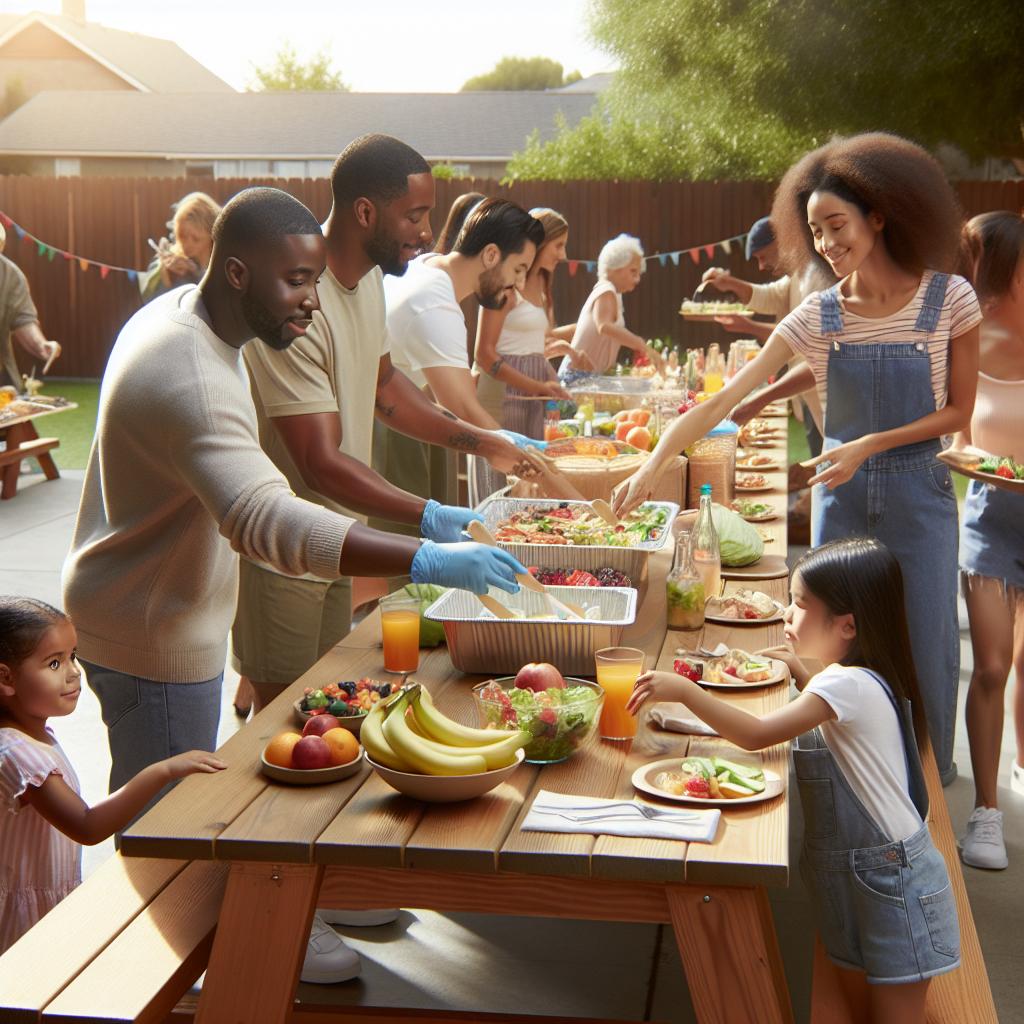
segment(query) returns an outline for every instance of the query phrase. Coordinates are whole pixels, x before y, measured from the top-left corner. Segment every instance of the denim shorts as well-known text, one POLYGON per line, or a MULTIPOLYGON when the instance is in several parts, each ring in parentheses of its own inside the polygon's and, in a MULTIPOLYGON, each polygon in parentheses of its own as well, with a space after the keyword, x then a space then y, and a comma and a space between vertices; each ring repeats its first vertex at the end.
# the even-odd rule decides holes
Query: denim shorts
POLYGON ((945 862, 935 847, 926 826, 904 841, 874 848, 842 851, 816 850, 805 845, 800 868, 816 906, 820 934, 829 957, 840 967, 864 971, 870 984, 896 984, 916 982, 951 970, 960 965, 960 939, 955 900, 945 862))

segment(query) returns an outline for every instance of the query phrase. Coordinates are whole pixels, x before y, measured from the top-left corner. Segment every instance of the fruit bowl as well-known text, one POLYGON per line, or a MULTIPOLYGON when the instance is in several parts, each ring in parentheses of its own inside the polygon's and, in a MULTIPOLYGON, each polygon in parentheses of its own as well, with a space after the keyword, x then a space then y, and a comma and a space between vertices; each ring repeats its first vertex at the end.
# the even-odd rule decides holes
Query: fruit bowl
POLYGON ((594 738, 604 698, 604 689, 596 683, 581 678, 565 677, 566 689, 549 689, 539 693, 514 687, 515 677, 508 676, 480 683, 472 689, 481 725, 506 730, 522 729, 532 734, 533 738, 524 748, 527 763, 552 764, 565 761, 594 738))
MULTIPOLYGON (((365 713, 356 715, 342 716, 335 716, 340 726, 350 731, 358 737, 363 720, 367 717, 365 713)), ((301 708, 302 698, 294 702, 293 706, 296 721, 302 726, 315 716, 301 708)))
POLYGON ((296 769, 283 767, 270 763, 261 753, 261 771, 268 777, 276 781, 292 785, 315 785, 340 781, 358 773, 365 753, 360 749, 359 755, 351 761, 345 764, 318 769, 296 769))
POLYGON ((295 720, 302 726, 312 718, 322 713, 330 713, 337 719, 340 726, 358 735, 363 721, 373 703, 362 706, 358 713, 344 713, 355 706, 354 695, 362 695, 363 699, 374 693, 380 694, 378 699, 388 696, 392 692, 393 684, 365 678, 357 681, 346 681, 330 684, 320 689, 307 688, 303 696, 293 703, 295 720), (326 705, 320 704, 321 710, 312 710, 305 705, 312 698, 328 701, 326 705))
POLYGON ((514 763, 502 768, 475 774, 452 776, 436 776, 396 771, 375 762, 367 755, 366 760, 373 770, 390 786, 403 795, 426 802, 439 803, 458 802, 473 799, 486 794, 504 781, 523 763, 525 755, 523 750, 518 750, 514 763))

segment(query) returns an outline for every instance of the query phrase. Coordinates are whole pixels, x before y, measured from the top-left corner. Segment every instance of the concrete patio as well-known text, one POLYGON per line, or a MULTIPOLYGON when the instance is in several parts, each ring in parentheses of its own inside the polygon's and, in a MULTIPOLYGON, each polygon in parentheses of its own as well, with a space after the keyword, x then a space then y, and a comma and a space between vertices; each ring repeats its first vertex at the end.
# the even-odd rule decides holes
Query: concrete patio
MULTIPOLYGON (((317 1002, 551 1014, 685 1023, 694 1020, 672 935, 659 927, 406 911, 396 924, 376 929, 341 929, 364 959, 362 980, 333 987, 300 986, 298 996, 317 1002)), ((45 482, 39 474, 23 475, 17 498, 0 504, 0 593, 25 594, 60 605, 60 568, 70 543, 83 473, 69 470, 57 481, 45 482)), ((965 869, 965 877, 1001 1022, 1024 1021, 1024 981, 1017 932, 1024 868, 1024 799, 1009 791, 1007 779, 1014 749, 1008 713, 1003 746, 1000 800, 1004 811, 1010 868, 1002 873, 965 869)), ((797 1020, 807 1021, 813 929, 810 908, 796 868, 801 829, 799 800, 793 799, 791 888, 772 893, 772 904, 797 1020)), ((87 688, 74 715, 53 725, 81 777, 84 797, 91 802, 105 795, 109 760, 98 704, 87 688)), ((970 643, 962 620, 961 709, 955 754, 962 774, 946 792, 955 827, 961 828, 974 802, 962 705, 971 669, 970 643)), ((221 742, 240 726, 230 704, 237 678, 228 668, 222 705, 221 742)), ((85 852, 85 872, 91 871, 113 852, 109 841, 85 852)))

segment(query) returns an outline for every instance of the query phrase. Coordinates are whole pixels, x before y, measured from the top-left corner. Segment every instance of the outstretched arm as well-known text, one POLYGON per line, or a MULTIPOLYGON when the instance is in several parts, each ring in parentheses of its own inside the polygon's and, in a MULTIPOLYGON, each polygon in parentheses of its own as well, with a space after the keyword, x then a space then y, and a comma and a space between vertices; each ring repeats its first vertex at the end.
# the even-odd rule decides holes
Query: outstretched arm
POLYGON ((788 371, 778 380, 736 406, 732 417, 734 421, 741 425, 753 418, 766 406, 775 401, 787 400, 814 388, 815 382, 811 367, 805 362, 788 371))

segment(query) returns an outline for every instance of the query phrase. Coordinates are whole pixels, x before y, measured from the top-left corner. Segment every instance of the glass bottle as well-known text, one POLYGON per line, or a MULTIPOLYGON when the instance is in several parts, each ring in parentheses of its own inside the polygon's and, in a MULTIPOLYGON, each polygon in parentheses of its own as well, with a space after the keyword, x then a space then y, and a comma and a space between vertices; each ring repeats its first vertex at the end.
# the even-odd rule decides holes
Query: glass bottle
POLYGON ((674 563, 666 578, 667 596, 667 624, 669 628, 687 630, 699 630, 704 624, 705 593, 704 584, 693 562, 691 547, 691 535, 689 531, 681 531, 677 537, 674 563))
POLYGON ((703 581, 706 598, 718 597, 721 589, 721 566, 720 545, 712 514, 712 504, 711 485, 706 483, 701 487, 699 511, 692 533, 691 552, 695 568, 703 581))

